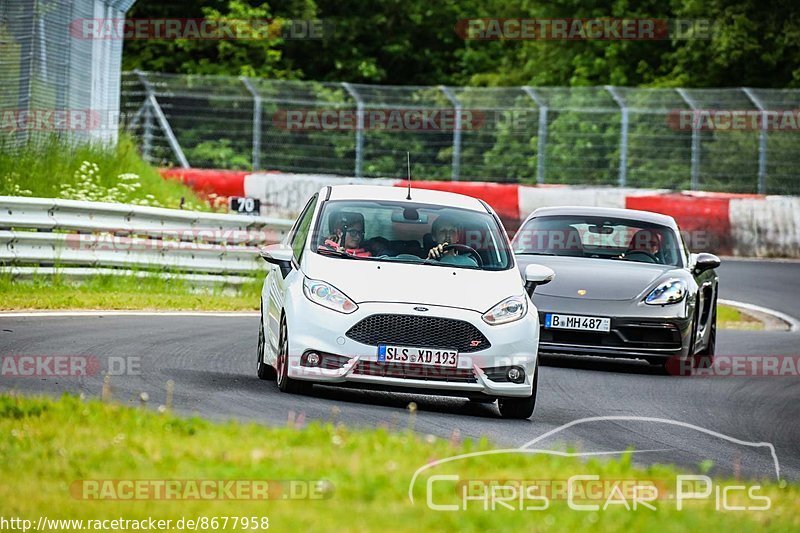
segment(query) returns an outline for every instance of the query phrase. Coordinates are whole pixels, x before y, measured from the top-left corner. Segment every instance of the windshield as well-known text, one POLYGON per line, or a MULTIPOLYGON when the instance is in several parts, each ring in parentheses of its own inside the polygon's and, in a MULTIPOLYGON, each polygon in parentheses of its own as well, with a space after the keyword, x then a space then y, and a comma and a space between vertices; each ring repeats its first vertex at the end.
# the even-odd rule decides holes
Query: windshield
POLYGON ((398 262, 489 270, 504 270, 512 267, 513 261, 506 236, 494 218, 488 213, 412 202, 360 201, 329 201, 324 204, 314 232, 309 241, 312 252, 338 258, 398 262))
POLYGON ((530 219, 515 235, 512 245, 515 254, 548 255, 597 258, 615 260, 623 260, 664 265, 681 266, 681 251, 675 232, 669 227, 637 220, 583 216, 566 215, 564 216, 546 216, 530 219))

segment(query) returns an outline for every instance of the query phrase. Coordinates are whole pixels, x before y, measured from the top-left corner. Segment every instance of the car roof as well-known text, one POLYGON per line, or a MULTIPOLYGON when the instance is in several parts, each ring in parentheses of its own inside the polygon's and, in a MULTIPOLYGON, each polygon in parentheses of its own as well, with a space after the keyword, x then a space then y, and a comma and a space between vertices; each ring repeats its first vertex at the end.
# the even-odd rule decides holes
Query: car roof
POLYGON ((646 211, 629 209, 585 206, 559 206, 557 207, 544 207, 534 210, 528 218, 544 216, 566 215, 589 216, 594 216, 614 218, 624 218, 667 226, 676 230, 678 229, 677 224, 673 217, 657 213, 646 211))
MULTIPOLYGON (((367 200, 390 201, 406 201, 408 192, 406 187, 344 184, 330 186, 329 200, 367 200)), ((435 190, 414 188, 412 183, 411 198, 410 202, 454 207, 484 212, 488 211, 480 200, 472 197, 460 194, 435 190)), ((320 194, 326 194, 324 188, 320 194)))

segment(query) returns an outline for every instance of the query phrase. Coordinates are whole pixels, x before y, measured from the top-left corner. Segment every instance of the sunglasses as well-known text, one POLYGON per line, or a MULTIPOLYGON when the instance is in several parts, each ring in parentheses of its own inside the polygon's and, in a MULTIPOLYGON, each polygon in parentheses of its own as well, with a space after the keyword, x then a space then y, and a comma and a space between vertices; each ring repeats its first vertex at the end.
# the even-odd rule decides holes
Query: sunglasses
POLYGON ((364 231, 359 229, 353 228, 347 228, 347 230, 346 230, 348 234, 355 237, 359 237, 363 236, 364 232, 364 231))

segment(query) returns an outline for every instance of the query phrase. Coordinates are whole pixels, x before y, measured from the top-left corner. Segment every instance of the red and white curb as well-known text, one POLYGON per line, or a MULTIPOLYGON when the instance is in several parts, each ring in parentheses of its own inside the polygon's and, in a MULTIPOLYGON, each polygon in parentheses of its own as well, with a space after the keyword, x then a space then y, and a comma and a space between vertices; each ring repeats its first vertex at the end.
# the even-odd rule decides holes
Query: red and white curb
MULTIPOLYGON (((800 197, 684 191, 678 192, 668 190, 554 185, 532 186, 485 182, 421 181, 412 182, 412 187, 445 191, 469 195, 487 201, 513 230, 516 224, 538 207, 563 206, 594 206, 639 209, 673 216, 689 239, 691 249, 714 251, 718 253, 752 257, 800 257, 800 197)), ((406 180, 382 178, 352 178, 330 175, 210 170, 206 169, 169 169, 161 172, 167 177, 180 180, 202 193, 214 193, 220 196, 247 196, 259 198, 272 217, 295 217, 311 195, 330 184, 367 184, 406 187, 406 180)))

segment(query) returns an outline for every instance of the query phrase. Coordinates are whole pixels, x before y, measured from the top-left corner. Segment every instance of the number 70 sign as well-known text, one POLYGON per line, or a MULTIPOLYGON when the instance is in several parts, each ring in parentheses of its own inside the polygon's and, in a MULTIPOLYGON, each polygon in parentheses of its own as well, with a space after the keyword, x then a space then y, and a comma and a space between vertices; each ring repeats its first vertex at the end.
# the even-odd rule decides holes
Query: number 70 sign
POLYGON ((241 214, 256 215, 256 216, 260 214, 260 199, 249 197, 238 197, 234 196, 229 198, 230 204, 230 212, 241 214))

